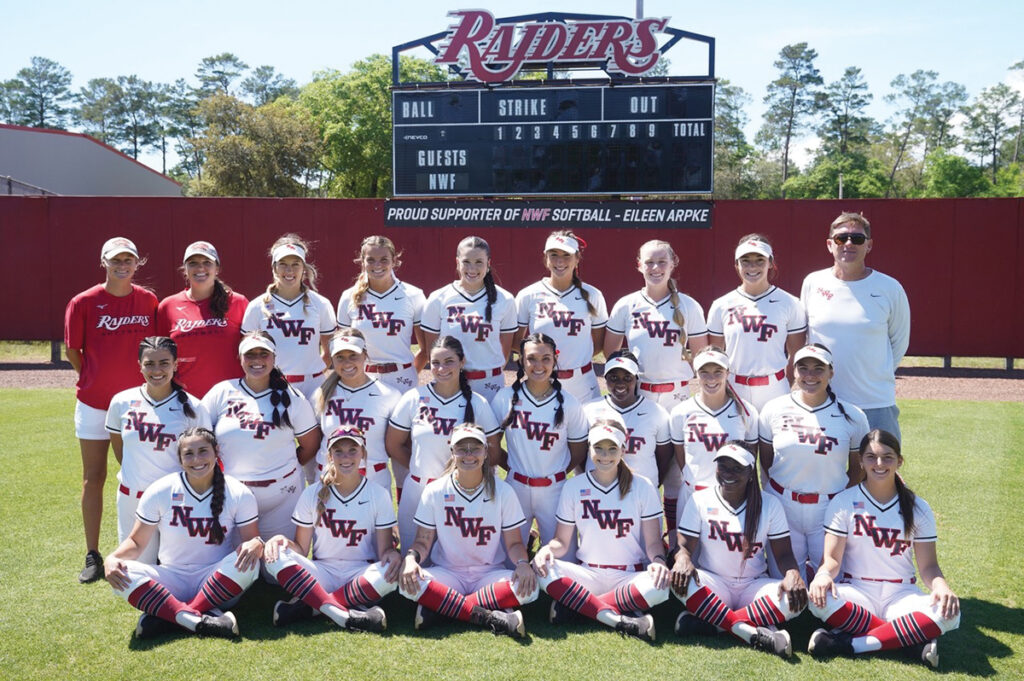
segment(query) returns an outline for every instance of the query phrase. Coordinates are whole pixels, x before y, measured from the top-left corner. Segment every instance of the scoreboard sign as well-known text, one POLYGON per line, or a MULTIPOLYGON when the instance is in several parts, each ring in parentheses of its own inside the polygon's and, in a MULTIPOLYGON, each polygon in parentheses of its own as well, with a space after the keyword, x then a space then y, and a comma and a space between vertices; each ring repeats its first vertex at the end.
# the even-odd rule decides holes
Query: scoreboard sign
POLYGON ((711 194, 713 189, 713 81, 651 85, 627 85, 419 89, 393 91, 393 172, 395 196, 503 196, 625 194, 711 194))

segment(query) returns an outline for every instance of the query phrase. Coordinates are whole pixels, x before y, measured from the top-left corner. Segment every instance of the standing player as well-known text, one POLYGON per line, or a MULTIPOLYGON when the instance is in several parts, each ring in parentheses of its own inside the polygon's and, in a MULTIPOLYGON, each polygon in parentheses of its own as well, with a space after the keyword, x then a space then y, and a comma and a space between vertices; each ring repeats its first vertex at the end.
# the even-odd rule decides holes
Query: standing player
POLYGON ((937 562, 935 517, 929 505, 907 488, 897 471, 904 464, 899 441, 894 435, 875 429, 861 441, 860 457, 865 476, 861 484, 843 491, 829 504, 825 524, 825 559, 810 585, 810 609, 833 630, 819 629, 812 634, 807 651, 815 655, 850 654, 905 648, 909 654, 936 668, 938 664, 937 636, 957 628, 960 621, 960 599, 951 591, 937 562), (931 592, 925 596, 916 585, 914 561, 924 583, 931 592))
POLYGON ((118 392, 137 384, 137 364, 131 361, 142 339, 153 332, 157 300, 153 293, 132 283, 136 271, 143 263, 134 242, 122 237, 115 237, 105 242, 101 250, 101 265, 107 274, 104 282, 78 294, 68 303, 65 313, 65 342, 67 358, 78 375, 74 421, 83 464, 83 481, 81 504, 87 553, 79 581, 85 583, 100 579, 103 575, 103 560, 98 550, 103 504, 103 489, 106 478, 109 437, 105 428, 106 413, 112 397, 118 392))
POLYGON ((785 515, 781 506, 774 497, 762 497, 755 471, 755 458, 741 442, 733 441, 719 449, 715 458, 717 485, 695 492, 684 509, 679 526, 678 550, 672 572, 673 592, 687 607, 677 620, 676 633, 683 636, 696 633, 712 633, 720 628, 758 649, 789 658, 793 652, 788 631, 776 631, 775 627, 799 615, 807 605, 807 591, 792 553, 785 515), (780 581, 767 577, 765 551, 769 544, 785 578, 780 581))
POLYGON ((263 542, 259 535, 257 507, 253 494, 234 478, 224 475, 217 464, 217 438, 207 428, 189 428, 178 437, 177 449, 182 471, 162 478, 148 488, 139 503, 135 524, 130 534, 104 562, 105 575, 115 593, 143 612, 136 627, 136 638, 148 638, 180 627, 201 635, 225 637, 239 636, 237 622, 233 613, 211 614, 215 611, 230 607, 256 579, 263 551, 263 542), (136 561, 156 533, 160 534, 159 566, 136 561), (231 545, 234 536, 241 542, 236 548, 231 545))
POLYGON ((533 562, 542 586, 554 600, 549 617, 554 624, 565 621, 573 610, 626 634, 645 640, 655 641, 654 619, 649 615, 635 616, 624 613, 642 612, 667 599, 670 574, 666 566, 661 535, 662 510, 656 488, 645 477, 633 476, 622 458, 627 433, 618 421, 600 419, 589 430, 591 470, 573 478, 562 488, 557 513, 558 528, 553 539, 537 552, 533 562), (578 564, 563 560, 575 531, 579 532, 578 564))
POLYGON ((366 444, 362 431, 353 426, 343 426, 331 432, 327 440, 328 455, 321 479, 304 490, 291 518, 295 526, 294 541, 279 534, 268 540, 264 555, 268 571, 294 598, 290 601, 278 601, 274 606, 273 624, 281 626, 321 613, 343 628, 376 631, 387 628, 384 610, 374 605, 384 596, 395 590, 402 557, 392 545, 392 528, 397 524, 390 492, 365 479, 359 472, 366 458, 366 444), (312 544, 312 559, 307 558, 312 544))
MULTIPOLYGON (((120 392, 112 398, 105 423, 115 456, 121 467, 117 477, 119 483, 117 500, 118 540, 124 542, 134 525, 136 509, 144 491, 157 480, 180 469, 176 444, 178 435, 191 427, 211 427, 209 416, 196 398, 188 393, 176 382, 177 350, 175 342, 167 337, 154 336, 143 339, 138 348, 139 367, 145 381, 143 385, 120 392)), ((141 563, 156 563, 159 545, 158 534, 137 558, 141 563)))
POLYGON ((177 343, 179 354, 178 378, 191 393, 201 398, 214 385, 223 380, 242 377, 242 373, 236 357, 242 322, 248 303, 245 297, 235 292, 219 278, 220 266, 219 256, 213 245, 204 241, 197 241, 185 248, 182 269, 188 289, 163 299, 158 308, 156 322, 158 335, 168 336, 177 343))
POLYGON ((526 549, 520 537, 519 527, 526 522, 515 495, 506 483, 495 476, 488 454, 488 437, 483 428, 471 423, 461 423, 453 429, 451 437, 451 459, 441 477, 426 486, 415 514, 416 538, 407 550, 401 574, 401 594, 418 603, 415 620, 415 629, 428 628, 440 615, 491 628, 495 632, 518 638, 526 636, 523 617, 518 607, 536 600, 538 593, 536 576, 531 568, 526 549), (421 566, 428 555, 432 564, 428 570, 421 566), (514 572, 507 569, 506 562, 515 562, 514 572))
POLYGON ((495 285, 491 265, 489 244, 480 237, 471 236, 464 239, 458 244, 456 262, 459 280, 431 293, 426 302, 422 320, 422 327, 427 347, 431 346, 439 335, 449 335, 460 339, 467 356, 466 374, 473 390, 490 401, 505 384, 503 371, 509 355, 514 335, 518 328, 515 300, 509 292, 495 285))
POLYGON ((430 369, 434 380, 429 384, 415 387, 404 394, 392 412, 386 435, 386 447, 395 462, 409 468, 405 492, 398 501, 398 521, 401 546, 405 549, 412 545, 416 532, 414 517, 425 486, 442 476, 450 456, 449 438, 456 423, 478 423, 485 431, 493 451, 500 449, 500 433, 492 409, 481 396, 471 391, 464 369, 465 361, 461 343, 453 337, 441 336, 430 349, 430 369))
POLYGON ((777 270, 772 248, 766 238, 758 234, 748 234, 741 239, 734 252, 734 263, 741 282, 738 288, 715 300, 709 309, 707 326, 711 342, 724 348, 732 367, 730 382, 739 396, 759 410, 771 399, 788 394, 792 376, 788 361, 806 342, 806 316, 799 300, 770 283, 771 274, 777 270))
POLYGON ((833 371, 832 353, 821 345, 807 345, 794 355, 794 392, 769 402, 759 416, 759 450, 762 468, 769 474, 766 492, 779 498, 785 511, 790 531, 793 552, 798 564, 808 563, 812 573, 821 563, 824 537, 823 522, 828 502, 845 488, 856 483, 862 476, 857 449, 868 429, 866 418, 860 409, 837 398, 830 387, 833 371))
POLYGON ((599 290, 581 281, 578 274, 579 263, 586 244, 569 230, 552 232, 546 241, 544 249, 545 265, 549 272, 549 276, 521 290, 516 296, 519 330, 516 340, 530 334, 543 334, 555 340, 560 350, 558 378, 563 388, 582 404, 600 398, 600 390, 593 370, 592 357, 603 345, 608 314, 604 298, 599 290))

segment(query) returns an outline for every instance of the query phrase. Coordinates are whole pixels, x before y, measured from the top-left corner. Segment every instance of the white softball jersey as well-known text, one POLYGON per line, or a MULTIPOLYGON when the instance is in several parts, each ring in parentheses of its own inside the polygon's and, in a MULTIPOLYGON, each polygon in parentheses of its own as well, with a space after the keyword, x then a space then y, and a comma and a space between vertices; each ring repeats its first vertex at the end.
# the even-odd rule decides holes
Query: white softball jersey
POLYGON ((361 302, 356 305, 352 303, 353 286, 342 293, 337 308, 337 319, 339 328, 355 328, 362 332, 365 338, 369 360, 374 363, 388 363, 407 364, 412 362, 414 357, 411 348, 414 338, 414 326, 420 324, 425 301, 423 291, 417 287, 400 281, 396 278, 393 286, 385 293, 377 293, 370 289, 366 291, 361 302))
POLYGON ((501 347, 501 334, 515 333, 518 328, 516 303, 512 295, 502 287, 496 287, 497 298, 491 309, 491 322, 486 321, 487 292, 484 288, 474 294, 467 294, 457 281, 431 293, 426 301, 421 324, 422 330, 442 336, 452 336, 460 340, 464 350, 467 370, 478 371, 504 367, 505 357, 501 347))
POLYGON ((225 540, 220 544, 213 543, 209 536, 213 521, 211 506, 213 487, 201 494, 192 489, 182 471, 164 477, 149 486, 141 498, 136 513, 137 518, 144 524, 158 526, 160 539, 159 564, 177 568, 201 568, 215 564, 235 550, 230 541, 235 528, 258 522, 257 504, 253 493, 240 482, 229 475, 224 475, 224 502, 218 520, 224 530, 225 540))
POLYGON ((391 497, 389 491, 363 478, 356 490, 346 497, 342 496, 333 485, 329 487, 323 513, 317 517, 318 496, 323 486, 319 481, 304 489, 292 514, 292 522, 298 527, 313 528, 312 556, 314 560, 361 561, 373 562, 377 560, 376 531, 396 526, 397 522, 391 497))
MULTIPOLYGON (((682 355, 680 326, 672 319, 674 315, 670 295, 659 301, 653 301, 641 290, 623 297, 615 303, 608 321, 607 331, 625 336, 628 348, 637 357, 641 372, 641 381, 653 383, 664 383, 676 381, 688 381, 694 377, 692 368, 682 355)), ((703 309, 694 299, 684 293, 678 293, 678 306, 684 316, 684 325, 687 336, 701 336, 707 333, 703 309)))
POLYGON ((865 410, 895 405, 895 371, 907 350, 910 336, 910 312, 908 299, 902 286, 893 278, 875 270, 863 279, 856 281, 840 281, 829 268, 806 275, 801 291, 801 299, 807 314, 809 343, 820 343, 828 347, 833 355, 836 373, 830 384, 839 397, 865 410))
POLYGON ((326 463, 326 446, 328 436, 337 428, 343 426, 354 426, 362 430, 366 439, 367 461, 367 469, 377 464, 386 464, 388 460, 385 444, 385 439, 388 420, 401 397, 401 392, 375 379, 370 379, 359 388, 349 388, 339 381, 331 396, 324 401, 324 409, 320 417, 320 426, 324 436, 317 457, 317 463, 322 466, 326 463))
POLYGON ((657 490, 646 478, 634 476, 630 489, 624 498, 620 498, 620 487, 617 479, 608 487, 602 487, 589 472, 572 478, 563 485, 557 508, 556 517, 559 523, 576 526, 579 537, 578 559, 582 563, 604 566, 626 566, 630 569, 647 561, 642 529, 642 521, 662 518, 663 510, 657 490))
MULTIPOLYGON (((659 482, 658 468, 655 450, 658 445, 664 445, 670 443, 669 413, 660 405, 641 395, 632 405, 624 408, 619 407, 607 396, 584 405, 584 411, 590 426, 599 418, 618 420, 626 426, 627 438, 624 448, 623 458, 634 474, 643 476, 657 487, 659 482)), ((592 470, 594 465, 588 456, 586 470, 592 470)))
POLYGON ((692 486, 713 486, 715 482, 716 467, 713 461, 718 451, 726 442, 737 439, 755 447, 758 441, 758 413, 752 405, 742 400, 737 404, 731 397, 721 409, 709 410, 696 394, 672 409, 669 420, 672 444, 684 447, 685 453, 684 480, 692 486))
MULTIPOLYGON (((538 400, 528 390, 524 381, 520 390, 515 419, 505 430, 506 449, 508 453, 509 470, 530 477, 548 477, 567 470, 571 457, 569 447, 569 442, 582 442, 587 440, 589 428, 585 413, 579 402, 566 390, 562 389, 563 405, 563 419, 561 425, 555 426, 556 411, 559 405, 557 392, 553 391, 545 397, 538 400)), ((494 413, 499 423, 503 423, 512 405, 513 387, 509 386, 501 390, 492 402, 494 413)))
POLYGON ((324 369, 324 362, 321 355, 320 339, 322 334, 331 335, 338 325, 331 304, 324 296, 310 290, 290 301, 275 294, 264 294, 250 301, 242 321, 242 332, 259 330, 266 331, 273 339, 276 346, 275 364, 285 375, 301 375, 308 376, 320 374, 324 369), (309 299, 308 303, 303 300, 306 295, 309 299))
POLYGON ((269 389, 257 394, 252 392, 242 379, 232 379, 216 384, 201 401, 210 415, 218 442, 225 473, 244 481, 256 481, 280 479, 293 472, 297 465, 295 439, 319 426, 311 406, 301 393, 289 386, 291 403, 287 410, 292 428, 282 422, 280 427, 273 425, 271 397, 273 391, 269 389))
POLYGON ((196 414, 195 418, 187 418, 183 412, 183 406, 174 391, 164 400, 157 402, 150 397, 144 385, 119 392, 113 397, 107 412, 106 421, 107 432, 121 435, 123 446, 121 467, 118 477, 119 482, 130 490, 133 496, 164 476, 180 471, 177 447, 178 435, 188 428, 198 426, 211 428, 211 420, 209 415, 198 399, 187 393, 188 403, 196 414))
POLYGON ((796 492, 833 494, 844 489, 848 482, 847 472, 850 452, 858 449, 861 441, 869 430, 866 417, 860 409, 848 402, 831 398, 817 408, 807 407, 791 393, 770 401, 761 412, 758 426, 759 440, 774 447, 774 460, 769 472, 770 478, 785 488, 796 492), (846 410, 846 416, 839 410, 839 403, 846 410))
POLYGON ((772 375, 786 368, 788 362, 785 350, 788 334, 804 332, 807 327, 806 315, 802 305, 796 297, 772 285, 766 292, 754 297, 736 289, 715 300, 709 309, 707 317, 707 329, 710 334, 724 337, 726 352, 730 361, 730 372, 734 375, 758 377, 772 375))
POLYGON ((911 543, 933 543, 937 541, 936 523, 932 509, 923 499, 917 497, 914 512, 914 526, 909 537, 905 534, 904 520, 899 508, 898 496, 883 505, 873 498, 861 484, 843 491, 831 501, 826 512, 824 531, 846 539, 842 570, 854 578, 885 581, 898 580, 908 582, 916 576, 911 543))
POLYGON ((699 538, 699 550, 696 563, 699 568, 721 576, 737 579, 750 579, 764 576, 768 570, 766 554, 770 541, 789 537, 789 530, 783 507, 777 499, 770 495, 762 495, 761 514, 754 540, 755 552, 745 562, 742 543, 747 505, 745 500, 737 510, 722 498, 717 485, 694 493, 683 511, 678 530, 684 536, 699 538))
POLYGON ((558 352, 558 369, 563 370, 577 369, 591 362, 594 352, 591 330, 606 327, 608 319, 606 303, 600 291, 586 283, 582 285, 589 295, 591 303, 597 311, 592 316, 579 290, 573 286, 560 293, 542 280, 521 290, 515 297, 518 311, 518 326, 526 330, 527 335, 537 332, 547 335, 555 341, 558 352))

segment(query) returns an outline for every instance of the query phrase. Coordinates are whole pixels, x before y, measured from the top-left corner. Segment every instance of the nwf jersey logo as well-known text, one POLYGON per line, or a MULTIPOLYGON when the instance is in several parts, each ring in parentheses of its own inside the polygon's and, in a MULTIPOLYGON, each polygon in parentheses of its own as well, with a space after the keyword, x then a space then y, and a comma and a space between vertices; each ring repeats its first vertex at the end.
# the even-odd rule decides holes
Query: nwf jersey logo
POLYGON ((839 442, 837 438, 825 434, 826 429, 816 425, 804 425, 800 419, 784 415, 782 429, 796 433, 798 443, 814 445, 814 453, 823 455, 827 455, 839 442))
POLYGON ((354 425, 365 432, 368 429, 375 424, 375 419, 367 416, 362 416, 363 408, 349 408, 343 407, 344 399, 335 399, 328 401, 324 416, 337 416, 339 420, 339 425, 354 425))
POLYGON ((492 324, 488 323, 478 314, 465 314, 466 306, 447 306, 447 322, 451 324, 458 322, 463 333, 470 334, 476 334, 476 341, 482 341, 486 340, 493 329, 492 324))
MULTIPOLYGON (((743 552, 742 544, 743 536, 743 532, 729 532, 729 521, 720 521, 709 519, 709 539, 723 541, 728 551, 743 552)), ((762 542, 754 542, 751 556, 758 554, 756 553, 763 548, 762 542)))
POLYGON ((877 527, 876 516, 856 514, 854 518, 855 529, 853 535, 858 536, 867 536, 871 538, 876 548, 890 549, 890 556, 901 556, 910 546, 912 541, 899 539, 900 529, 877 527))
POLYGON ((283 319, 286 313, 282 312, 277 312, 267 316, 267 330, 271 330, 275 328, 280 329, 285 338, 298 338, 299 345, 308 345, 310 341, 315 335, 315 329, 303 326, 303 319, 283 319))
POLYGON ((377 311, 375 304, 372 303, 358 304, 358 320, 370 321, 372 328, 385 330, 386 335, 393 336, 398 335, 406 324, 406 321, 401 319, 394 319, 394 312, 377 311))
POLYGON ((663 339, 663 345, 667 347, 673 346, 678 342, 680 335, 680 330, 669 328, 671 323, 669 320, 650 320, 651 312, 632 312, 633 321, 632 329, 645 329, 651 339, 663 339))
POLYGON ((627 437, 624 448, 626 454, 636 454, 643 445, 646 444, 646 438, 638 436, 633 436, 634 429, 630 428, 627 428, 627 437))
POLYGON ((450 436, 457 420, 453 418, 445 418, 437 416, 438 408, 420 404, 418 409, 417 420, 431 424, 435 434, 439 435, 450 436))
POLYGON ((704 423, 694 423, 692 422, 687 424, 687 441, 691 443, 699 442, 703 444, 708 452, 717 452, 725 443, 728 439, 728 433, 707 433, 708 424, 704 423))
POLYGON ((226 411, 226 416, 237 418, 240 430, 247 430, 254 431, 254 439, 263 440, 275 426, 272 422, 267 422, 262 420, 262 415, 249 412, 245 401, 237 401, 231 400, 228 404, 226 411))
POLYGON ((635 521, 631 518, 620 518, 621 509, 600 509, 600 500, 583 499, 579 500, 583 508, 582 518, 595 520, 601 530, 614 530, 616 538, 626 537, 635 521))
POLYGON ((537 305, 537 318, 542 319, 547 318, 551 319, 555 328, 564 328, 568 329, 567 336, 577 336, 585 325, 585 320, 576 318, 572 310, 561 310, 557 309, 557 303, 547 302, 539 302, 537 305))
POLYGON ((325 509, 321 515, 318 524, 328 530, 334 538, 339 538, 348 539, 346 546, 355 547, 359 545, 362 540, 367 534, 369 530, 363 529, 356 529, 356 520, 339 519, 335 519, 336 509, 325 509))
MULTIPOLYGON (((215 544, 210 535, 214 520, 212 517, 192 517, 193 506, 173 506, 171 510, 172 512, 172 518, 169 525, 173 527, 184 527, 190 537, 198 537, 205 538, 207 544, 215 544)), ((226 534, 227 528, 222 526, 222 530, 226 534)))
POLYGON ((757 342, 767 342, 778 330, 778 326, 773 324, 766 323, 767 316, 759 314, 746 314, 746 309, 743 305, 728 309, 728 317, 726 323, 731 325, 736 324, 740 325, 744 333, 748 333, 754 335, 757 342))
POLYGON ((498 530, 492 525, 483 525, 483 518, 477 517, 463 517, 464 507, 455 507, 445 506, 445 526, 458 528, 464 538, 476 538, 476 545, 483 546, 488 544, 491 538, 498 530))
POLYGON ((137 432, 140 442, 149 442, 154 443, 153 451, 165 451, 170 444, 176 441, 176 435, 169 433, 163 433, 167 424, 150 423, 144 420, 145 414, 133 411, 127 413, 129 420, 125 428, 127 430, 133 430, 137 432))
POLYGON ((516 413, 516 418, 512 426, 520 429, 524 431, 528 440, 537 441, 541 443, 539 449, 543 451, 549 451, 559 438, 558 433, 548 432, 550 424, 542 422, 535 422, 530 419, 532 412, 520 411, 516 413))

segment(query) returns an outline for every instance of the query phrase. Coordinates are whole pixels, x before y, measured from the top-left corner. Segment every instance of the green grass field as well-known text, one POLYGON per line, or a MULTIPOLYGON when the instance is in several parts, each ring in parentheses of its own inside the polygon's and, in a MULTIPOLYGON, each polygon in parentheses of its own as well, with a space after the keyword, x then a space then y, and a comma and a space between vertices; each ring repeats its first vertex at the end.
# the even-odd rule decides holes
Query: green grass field
MULTIPOLYGON (((935 508, 940 531, 939 560, 963 604, 962 628, 942 638, 938 673, 893 654, 820 663, 803 651, 816 622, 807 612, 789 626, 796 654, 789 662, 747 649, 728 637, 681 641, 672 636, 672 623, 681 606, 674 598, 654 611, 660 639, 653 645, 619 637, 595 623, 558 628, 546 624, 547 597, 525 610, 529 638, 522 643, 459 625, 420 634, 413 631, 411 603, 393 594, 383 604, 389 615, 389 631, 381 636, 340 631, 321 618, 283 631, 271 626, 271 607, 284 592, 259 583, 235 609, 243 635, 239 641, 203 640, 181 635, 143 642, 132 639, 137 613, 113 594, 104 582, 81 586, 75 579, 84 555, 78 500, 80 461, 72 427, 73 395, 70 390, 0 390, 0 523, 6 540, 0 553, 0 679, 291 679, 347 675, 353 678, 468 679, 646 679, 653 678, 776 679, 900 679, 992 677, 1024 678, 1024 606, 1019 578, 1024 527, 1013 518, 1024 497, 1024 406, 1008 403, 910 401, 902 402, 907 481, 935 508)), ((115 546, 114 485, 115 464, 112 456, 102 546, 104 554, 115 546)))

